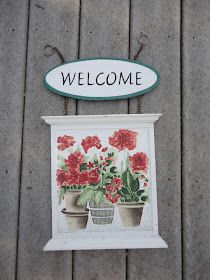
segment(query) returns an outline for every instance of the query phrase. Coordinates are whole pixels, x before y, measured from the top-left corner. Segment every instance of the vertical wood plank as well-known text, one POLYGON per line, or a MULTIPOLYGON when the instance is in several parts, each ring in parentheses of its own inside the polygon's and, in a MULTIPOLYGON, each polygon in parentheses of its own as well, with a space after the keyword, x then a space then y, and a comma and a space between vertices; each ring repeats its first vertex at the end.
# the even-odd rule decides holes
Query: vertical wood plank
MULTIPOLYGON (((59 58, 55 55, 48 57, 43 56, 43 47, 48 44, 54 45, 60 49, 65 57, 75 59, 78 51, 79 9, 79 1, 75 0, 51 1, 38 1, 32 0, 30 6, 29 38, 28 49, 25 112, 24 129, 22 178, 21 191, 20 216, 19 244, 18 265, 18 279, 42 280, 53 279, 72 279, 72 256, 71 252, 43 252, 43 247, 51 237, 51 210, 50 177, 50 128, 39 118, 43 115, 63 115, 64 98, 47 91, 42 84, 42 80, 44 73, 54 66, 61 63, 59 58)), ((75 102, 71 100, 69 105, 69 114, 74 114, 76 109, 75 102)))
MULTIPOLYGON (((80 58, 93 57, 121 57, 128 58, 129 36, 129 0, 124 0, 110 1, 106 0, 102 2, 95 0, 90 0, 86 1, 81 1, 81 28, 80 51, 80 58)), ((91 102, 83 101, 78 101, 78 114, 90 114, 127 113, 128 107, 127 100, 122 100, 120 101, 89 101, 91 102)))
POLYGON ((209 157, 210 153, 210 95, 209 91, 210 77, 210 13, 210 2, 205 0, 200 3, 194 0, 190 1, 188 0, 183 2, 183 111, 183 206, 184 214, 183 218, 184 230, 183 235, 184 239, 183 256, 184 279, 189 280, 193 279, 198 280, 205 280, 210 279, 210 209, 209 203, 210 199, 209 185, 210 179, 209 157))
MULTIPOLYGON (((163 115, 156 125, 155 133, 156 139, 157 179, 158 192, 159 222, 159 231, 168 244, 169 249, 143 250, 129 250, 128 257, 128 266, 127 275, 130 280, 150 279, 167 280, 176 280, 181 279, 181 191, 181 179, 180 142, 180 37, 180 2, 163 0, 159 1, 147 0, 148 1, 131 0, 131 53, 133 57, 138 47, 138 38, 140 31, 149 36, 149 42, 143 51, 140 56, 140 60, 153 66, 160 72, 161 78, 161 84, 154 90, 141 98, 141 107, 143 113, 162 113, 163 115)), ((137 99, 130 100, 130 113, 135 113, 137 110, 137 99)))
POLYGON ((27 1, 1 1, 0 4, 1 15, 0 26, 1 39, 0 58, 0 88, 1 96, 0 117, 1 121, 0 126, 1 133, 0 150, 1 157, 0 166, 0 176, 1 180, 0 189, 0 211, 1 215, 0 246, 0 263, 1 279, 10 280, 15 279, 16 261, 16 252, 18 213, 19 187, 20 173, 21 148, 22 136, 22 118, 24 94, 25 58, 27 26, 27 19, 28 5, 27 1))
MULTIPOLYGON (((81 9, 81 28, 80 51, 80 57, 100 57, 104 56, 113 57, 123 57, 127 58, 129 45, 129 0, 106 0, 102 1, 92 0, 87 0, 82 2, 81 9)), ((81 280, 85 279, 98 280, 112 279, 117 280, 121 280, 125 279, 126 261, 125 250, 102 250, 98 251, 76 251, 74 254, 74 280, 81 280)), ((78 104, 78 114, 128 113, 128 103, 126 99, 122 101, 108 101, 104 102, 94 101, 89 102, 79 101, 78 104)))

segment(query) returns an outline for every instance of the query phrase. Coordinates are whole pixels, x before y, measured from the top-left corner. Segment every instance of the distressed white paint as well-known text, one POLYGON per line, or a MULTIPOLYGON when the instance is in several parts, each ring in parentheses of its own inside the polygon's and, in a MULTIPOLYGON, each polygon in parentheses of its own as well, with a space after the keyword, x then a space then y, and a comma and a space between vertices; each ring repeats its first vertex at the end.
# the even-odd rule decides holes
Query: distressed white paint
POLYGON ((70 250, 91 249, 126 248, 166 248, 167 245, 158 234, 158 219, 157 208, 156 177, 155 158, 154 135, 154 122, 159 119, 160 114, 126 114, 121 115, 73 116, 46 116, 41 118, 45 120, 45 122, 51 125, 51 162, 52 182, 51 186, 52 198, 52 238, 47 244, 44 249, 47 250, 70 250), (148 141, 150 164, 151 203, 151 214, 152 224, 150 230, 146 230, 142 231, 138 228, 130 229, 132 228, 126 229, 119 228, 116 231, 108 227, 103 230, 83 230, 67 233, 63 232, 58 229, 58 219, 60 219, 57 203, 57 199, 56 180, 55 176, 56 172, 57 151, 56 141, 57 137, 61 131, 66 131, 77 130, 80 134, 89 132, 92 129, 102 130, 109 129, 130 128, 135 129, 146 129, 148 136, 148 141))

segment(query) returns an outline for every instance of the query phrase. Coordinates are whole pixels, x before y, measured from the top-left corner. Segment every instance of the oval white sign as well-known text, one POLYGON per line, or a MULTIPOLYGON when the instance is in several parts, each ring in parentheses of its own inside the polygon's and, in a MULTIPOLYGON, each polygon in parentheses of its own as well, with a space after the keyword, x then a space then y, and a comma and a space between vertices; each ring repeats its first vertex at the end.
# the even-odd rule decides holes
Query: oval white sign
POLYGON ((89 59, 83 59, 66 63, 51 69, 46 75, 44 79, 44 83, 47 88, 57 94, 78 99, 93 100, 108 100, 129 98, 146 93, 158 85, 159 81, 159 73, 150 66, 133 61, 122 59, 94 58, 89 59))

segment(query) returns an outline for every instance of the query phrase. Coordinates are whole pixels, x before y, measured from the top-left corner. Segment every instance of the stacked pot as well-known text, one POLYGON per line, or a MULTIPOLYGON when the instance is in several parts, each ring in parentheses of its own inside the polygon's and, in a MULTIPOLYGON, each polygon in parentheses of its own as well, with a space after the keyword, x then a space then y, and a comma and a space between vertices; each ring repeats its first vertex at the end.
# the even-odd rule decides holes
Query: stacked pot
MULTIPOLYGON (((65 215, 65 219, 69 229, 74 230, 85 229, 87 225, 88 219, 88 214, 89 210, 86 207, 77 205, 77 201, 81 193, 81 190, 67 190, 64 196, 65 206, 64 210, 63 208, 61 212, 65 215)), ((136 227, 140 225, 144 204, 145 203, 118 203, 117 205, 119 212, 121 222, 124 227, 136 227)), ((111 206, 106 203, 102 203, 98 205, 91 201, 89 204, 89 207, 92 218, 93 224, 101 225, 112 224, 114 215, 114 210, 115 210, 114 206, 111 206)))
POLYGON ((70 230, 77 230, 86 228, 88 219, 88 210, 86 207, 80 206, 77 205, 77 201, 81 193, 81 191, 79 190, 67 190, 64 196, 65 206, 65 207, 66 208, 62 209, 62 213, 65 215, 65 219, 68 227, 70 230))

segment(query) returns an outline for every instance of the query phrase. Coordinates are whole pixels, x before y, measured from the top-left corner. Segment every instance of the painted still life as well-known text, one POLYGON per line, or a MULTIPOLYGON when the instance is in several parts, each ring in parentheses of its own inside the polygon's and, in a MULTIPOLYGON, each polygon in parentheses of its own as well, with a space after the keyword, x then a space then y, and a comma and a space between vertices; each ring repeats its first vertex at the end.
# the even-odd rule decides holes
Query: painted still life
POLYGON ((149 163, 149 159, 147 154, 141 151, 137 151, 131 154, 130 152, 136 150, 136 145, 138 133, 135 131, 127 129, 118 129, 104 141, 107 145, 103 146, 99 135, 86 135, 79 144, 72 135, 62 135, 57 137, 58 160, 56 176, 59 199, 59 204, 63 198, 65 202, 65 208, 61 210, 65 216, 69 230, 76 230, 86 228, 88 219, 88 210, 90 210, 90 217, 94 224, 101 225, 112 224, 115 211, 115 207, 119 207, 119 212, 122 225, 126 227, 134 227, 140 225, 143 208, 149 197, 149 181, 147 177, 147 172, 149 163), (119 152, 123 154, 122 159, 118 159, 119 152), (67 149, 67 156, 61 154, 67 149))
POLYGON ((147 243, 140 243, 145 241, 145 237, 153 238, 149 247, 160 247, 165 245, 161 243, 153 244, 154 238, 159 237, 157 227, 157 214, 154 139, 154 121, 158 119, 160 115, 111 115, 109 116, 83 116, 43 117, 47 123, 51 124, 51 150, 52 172, 52 222, 53 237, 48 249, 76 249, 148 247, 147 243), (139 246, 137 240, 135 245, 132 243, 135 239, 140 241, 139 246), (120 242, 126 238, 126 242, 120 242))

